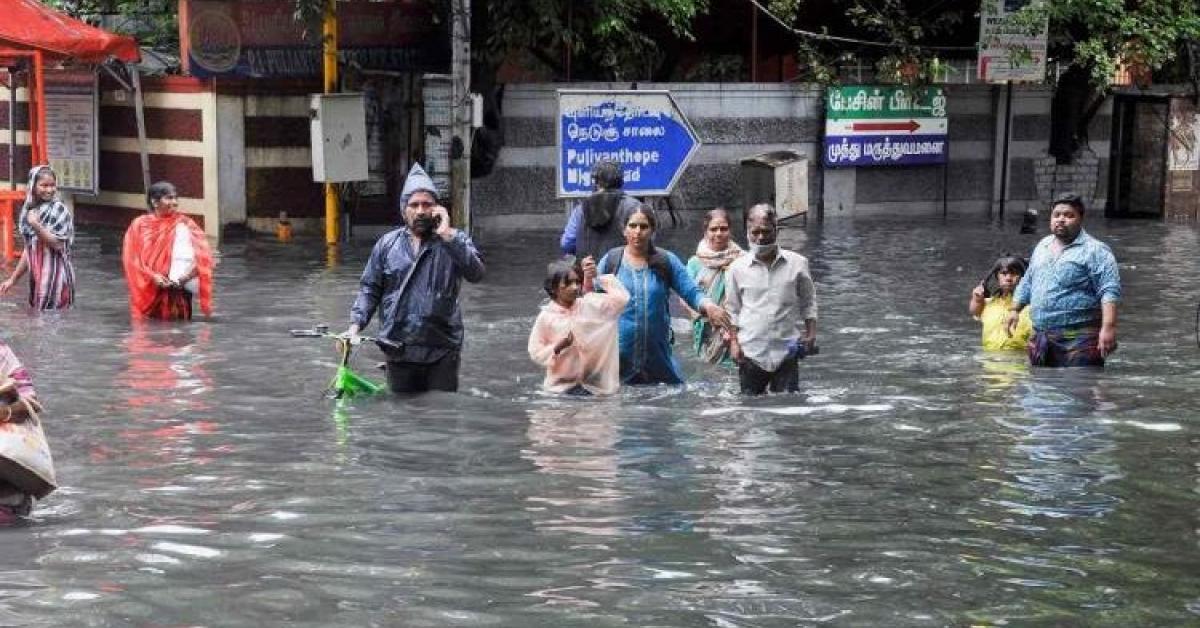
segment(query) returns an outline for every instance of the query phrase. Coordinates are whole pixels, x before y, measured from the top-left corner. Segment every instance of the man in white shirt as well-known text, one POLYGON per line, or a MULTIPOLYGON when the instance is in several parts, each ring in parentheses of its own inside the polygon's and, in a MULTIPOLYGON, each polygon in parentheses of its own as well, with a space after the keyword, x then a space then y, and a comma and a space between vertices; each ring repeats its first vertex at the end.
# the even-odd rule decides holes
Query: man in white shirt
POLYGON ((731 356, 739 365, 739 380, 742 393, 756 395, 766 392, 795 392, 799 391, 798 361, 815 348, 817 309, 814 284, 810 275, 808 259, 794 252, 780 249, 776 242, 778 230, 775 209, 766 204, 758 204, 747 211, 747 232, 750 255, 743 255, 733 262, 728 268, 726 308, 737 331, 731 341, 731 356))

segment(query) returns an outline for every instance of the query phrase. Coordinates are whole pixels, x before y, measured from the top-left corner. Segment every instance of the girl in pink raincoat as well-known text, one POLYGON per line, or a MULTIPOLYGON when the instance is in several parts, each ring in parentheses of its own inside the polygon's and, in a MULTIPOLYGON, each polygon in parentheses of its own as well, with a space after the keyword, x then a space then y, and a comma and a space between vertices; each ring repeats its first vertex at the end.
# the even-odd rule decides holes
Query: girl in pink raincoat
POLYGON ((528 350, 533 361, 547 370, 543 386, 546 391, 554 393, 605 395, 614 394, 619 388, 618 320, 631 296, 614 275, 604 275, 594 280, 603 291, 581 294, 583 281, 595 276, 595 264, 589 259, 584 268, 561 262, 550 263, 544 287, 551 300, 544 305, 535 322, 528 343, 528 350))

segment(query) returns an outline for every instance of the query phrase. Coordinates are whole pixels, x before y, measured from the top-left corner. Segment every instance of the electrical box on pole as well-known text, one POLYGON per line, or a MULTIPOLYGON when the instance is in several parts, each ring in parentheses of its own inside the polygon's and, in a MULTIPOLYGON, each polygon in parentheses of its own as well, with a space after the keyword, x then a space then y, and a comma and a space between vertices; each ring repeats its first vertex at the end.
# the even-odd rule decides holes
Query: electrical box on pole
POLYGON ((313 181, 330 183, 337 182, 363 181, 368 179, 368 165, 365 102, 363 94, 359 93, 312 94, 310 104, 310 121, 313 177, 313 181))

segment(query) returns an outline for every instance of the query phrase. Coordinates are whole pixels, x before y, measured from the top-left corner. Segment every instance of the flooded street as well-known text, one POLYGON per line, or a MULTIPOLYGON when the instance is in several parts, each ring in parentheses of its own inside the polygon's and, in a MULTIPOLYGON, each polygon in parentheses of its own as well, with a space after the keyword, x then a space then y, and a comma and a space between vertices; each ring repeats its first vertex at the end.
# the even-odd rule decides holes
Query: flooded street
MULTIPOLYGON (((744 399, 732 374, 694 359, 687 337, 677 342, 689 386, 627 389, 615 400, 563 400, 538 393, 542 376, 524 350, 558 234, 480 239, 488 274, 482 284, 464 284, 465 347, 459 394, 359 399, 339 407, 321 397, 338 359, 328 341, 289 338, 288 330, 324 322, 343 330, 370 243, 350 247, 332 270, 319 243, 236 242, 222 247, 212 321, 131 326, 120 264, 119 233, 83 232, 75 252, 80 308, 60 315, 34 316, 12 296, 0 303, 0 333, 34 374, 62 489, 37 506, 29 524, 0 531, 0 625, 93 626, 712 626, 1159 626, 1200 624, 1200 351, 1196 343, 1200 233, 1192 226, 1104 221, 1097 211, 1084 226, 1115 249, 1125 289, 1118 332, 1120 348, 1105 371, 1030 371, 1021 358, 986 356, 979 350, 979 326, 966 312, 968 293, 1004 250, 1028 255, 1037 237, 969 218, 842 222, 785 230, 781 243, 810 257, 818 292, 820 354, 801 363, 801 394, 744 399)), ((694 224, 662 234, 685 261, 701 231, 694 224)), ((360 372, 382 381, 372 346, 354 358, 360 372)))

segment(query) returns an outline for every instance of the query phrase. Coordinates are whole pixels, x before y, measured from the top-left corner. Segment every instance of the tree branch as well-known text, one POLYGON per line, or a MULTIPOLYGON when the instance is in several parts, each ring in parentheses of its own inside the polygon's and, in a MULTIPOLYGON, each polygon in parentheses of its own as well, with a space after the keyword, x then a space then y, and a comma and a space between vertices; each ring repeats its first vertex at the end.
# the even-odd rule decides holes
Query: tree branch
POLYGON ((552 70, 556 76, 560 75, 564 73, 564 68, 561 62, 555 59, 543 50, 532 45, 528 45, 524 47, 533 57, 544 64, 552 70))

